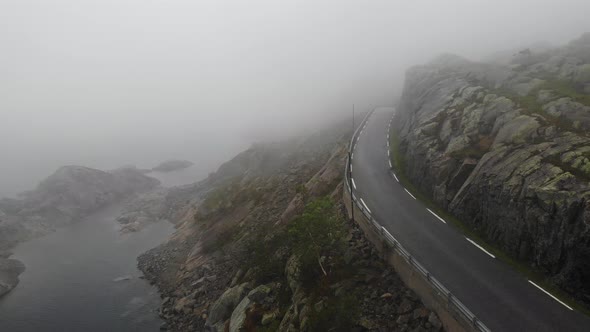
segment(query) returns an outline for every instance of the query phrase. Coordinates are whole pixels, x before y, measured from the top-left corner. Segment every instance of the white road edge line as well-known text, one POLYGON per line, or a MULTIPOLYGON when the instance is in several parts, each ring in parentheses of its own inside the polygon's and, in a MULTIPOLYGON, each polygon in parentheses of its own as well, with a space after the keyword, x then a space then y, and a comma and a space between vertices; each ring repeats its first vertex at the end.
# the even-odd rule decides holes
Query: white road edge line
POLYGON ((395 173, 392 172, 393 175, 396 181, 399 183, 399 180, 395 174, 395 173))
POLYGON ((388 160, 389 167, 392 168, 391 160, 388 160))
POLYGON ((351 153, 351 161, 353 159, 354 153, 351 153))
POLYGON ((387 142, 387 145, 388 149, 390 144, 389 143, 389 139, 387 142))
POLYGON ((389 157, 390 155, 390 151, 388 149, 387 153, 389 157))
POLYGON ((466 237, 467 242, 468 241, 475 246, 484 252, 488 255, 493 258, 497 258, 494 255, 489 252, 472 240, 466 237))
POLYGON ((351 181, 355 190, 357 189, 356 186, 355 182, 353 178, 351 178, 351 181))
POLYGON ((407 189, 404 188, 404 189, 412 198, 416 200, 416 197, 410 193, 407 189))
POLYGON ((428 211, 434 216, 442 222, 446 224, 446 221, 431 210, 427 208, 428 211))
POLYGON ((575 310, 569 306, 551 294, 533 282, 534 281, 528 280, 529 284, 530 283, 543 292, 548 295, 561 304, 570 310, 573 310, 571 311, 575 310))
POLYGON ((370 213, 371 213, 371 211, 367 206, 362 198, 360 200, 365 209, 370 213))

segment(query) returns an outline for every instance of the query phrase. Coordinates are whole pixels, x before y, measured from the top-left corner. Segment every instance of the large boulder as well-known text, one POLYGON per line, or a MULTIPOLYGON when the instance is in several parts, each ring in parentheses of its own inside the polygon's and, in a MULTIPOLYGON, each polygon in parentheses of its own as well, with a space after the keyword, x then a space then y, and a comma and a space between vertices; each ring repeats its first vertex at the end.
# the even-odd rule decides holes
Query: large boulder
POLYGON ((228 319, 236 307, 245 296, 248 292, 249 288, 249 283, 244 283, 239 285, 232 288, 227 289, 217 300, 212 306, 207 319, 207 326, 213 326, 228 319))
POLYGON ((257 304, 263 303, 264 301, 271 292, 271 288, 265 285, 260 285, 254 289, 249 292, 247 296, 243 298, 233 311, 230 319, 229 330, 231 332, 237 332, 242 330, 246 321, 248 317, 249 311, 257 304))

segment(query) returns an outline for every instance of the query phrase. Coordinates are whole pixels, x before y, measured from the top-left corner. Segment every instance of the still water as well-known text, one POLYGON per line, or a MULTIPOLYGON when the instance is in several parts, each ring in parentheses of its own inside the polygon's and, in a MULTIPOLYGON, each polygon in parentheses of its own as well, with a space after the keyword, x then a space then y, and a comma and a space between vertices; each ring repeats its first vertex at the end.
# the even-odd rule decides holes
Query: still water
POLYGON ((136 267, 136 259, 139 254, 165 241, 173 230, 172 224, 160 222, 136 233, 120 234, 115 219, 118 215, 122 205, 107 208, 77 223, 40 238, 21 244, 15 248, 13 258, 20 260, 26 265, 26 271, 20 277, 19 285, 0 300, 0 331, 158 331, 161 322, 156 313, 160 300, 155 288, 139 277, 141 273, 136 267), (127 280, 114 281, 118 278, 127 280))

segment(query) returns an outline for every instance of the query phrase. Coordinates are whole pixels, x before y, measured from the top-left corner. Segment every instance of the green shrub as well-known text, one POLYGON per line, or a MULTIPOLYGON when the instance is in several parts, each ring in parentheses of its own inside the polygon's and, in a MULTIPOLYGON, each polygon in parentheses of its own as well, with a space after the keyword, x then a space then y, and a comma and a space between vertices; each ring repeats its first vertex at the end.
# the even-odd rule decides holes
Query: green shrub
POLYGON ((303 285, 308 288, 318 285, 323 279, 327 279, 331 276, 331 272, 338 269, 344 248, 344 238, 345 230, 341 221, 338 217, 333 203, 330 198, 324 197, 311 202, 307 204, 302 215, 291 222, 288 226, 287 230, 288 240, 293 254, 299 257, 300 267, 300 275, 303 285))
POLYGON ((254 277, 258 283, 265 283, 283 276, 286 261, 284 253, 287 251, 284 232, 280 231, 271 232, 272 225, 266 225, 260 228, 256 235, 251 238, 246 245, 244 264, 246 270, 252 268, 254 272, 254 277))

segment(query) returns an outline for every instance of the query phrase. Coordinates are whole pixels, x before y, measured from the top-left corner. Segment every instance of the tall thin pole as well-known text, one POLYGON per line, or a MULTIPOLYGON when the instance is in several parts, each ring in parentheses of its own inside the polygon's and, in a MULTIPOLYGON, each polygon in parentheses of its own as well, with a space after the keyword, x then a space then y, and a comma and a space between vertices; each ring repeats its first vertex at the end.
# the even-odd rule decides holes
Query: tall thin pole
POLYGON ((353 194, 352 173, 352 150, 354 146, 355 122, 354 119, 354 103, 352 106, 352 124, 353 142, 348 153, 348 173, 350 193, 351 205, 351 217, 354 222, 354 203, 353 194))
POLYGON ((352 128, 353 134, 354 136, 355 126, 355 108, 353 103, 352 106, 352 128))

